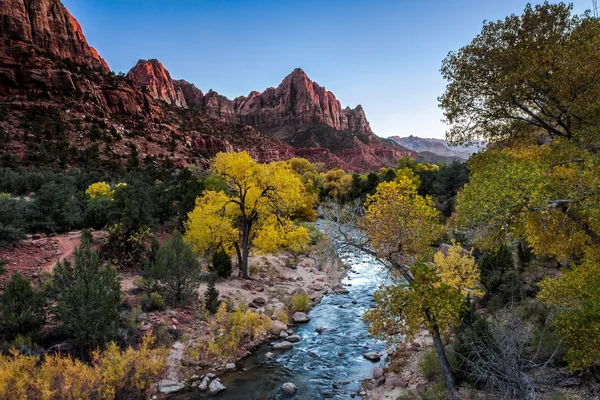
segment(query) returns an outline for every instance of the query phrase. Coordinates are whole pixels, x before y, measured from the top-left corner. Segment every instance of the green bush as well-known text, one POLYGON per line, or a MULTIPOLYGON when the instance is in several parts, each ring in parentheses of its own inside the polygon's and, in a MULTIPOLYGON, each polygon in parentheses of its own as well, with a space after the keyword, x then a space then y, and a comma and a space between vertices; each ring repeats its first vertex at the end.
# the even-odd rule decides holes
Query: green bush
POLYGON ((307 293, 303 292, 302 292, 294 295, 293 295, 291 300, 292 306, 292 312, 304 312, 308 311, 310 304, 310 298, 307 293))
POLYGON ((231 275, 232 271, 232 264, 231 257, 221 249, 218 249, 213 255, 211 264, 208 271, 216 273, 218 277, 226 279, 231 275))
POLYGON ((153 292, 148 293, 144 293, 140 298, 143 311, 148 312, 160 310, 164 310, 166 306, 164 298, 160 294, 153 292))
POLYGON ((191 246, 184 242, 183 237, 180 232, 176 230, 168 241, 158 249, 155 262, 148 265, 145 271, 146 277, 156 280, 160 288, 160 291, 168 304, 177 305, 188 303, 194 299, 196 295, 196 290, 201 280, 201 275, 200 264, 191 246))
POLYGON ((19 273, 14 273, 7 283, 4 291, 0 296, 0 337, 7 341, 11 341, 18 336, 37 336, 46 321, 45 304, 44 298, 42 293, 34 289, 30 281, 22 277, 19 273))
POLYGON ((86 227, 90 227, 96 229, 101 229, 105 227, 108 223, 109 219, 109 213, 111 202, 110 198, 102 197, 97 197, 90 200, 87 205, 87 208, 84 215, 84 222, 86 227))
POLYGON ((438 381, 434 383, 429 388, 419 395, 420 400, 448 400, 448 391, 444 381, 438 381))
POLYGON ((419 362, 419 368, 424 377, 430 382, 436 381, 443 378, 441 367, 439 360, 434 348, 430 350, 425 352, 419 362))
POLYGON ((117 336, 119 326, 121 298, 120 291, 120 281, 116 270, 108 266, 102 267, 97 251, 92 248, 92 240, 89 232, 83 231, 81 239, 81 244, 75 251, 74 266, 67 260, 57 263, 50 282, 50 290, 55 297, 55 304, 54 314, 62 329, 70 336, 73 343, 82 348, 92 348, 103 345, 117 336))

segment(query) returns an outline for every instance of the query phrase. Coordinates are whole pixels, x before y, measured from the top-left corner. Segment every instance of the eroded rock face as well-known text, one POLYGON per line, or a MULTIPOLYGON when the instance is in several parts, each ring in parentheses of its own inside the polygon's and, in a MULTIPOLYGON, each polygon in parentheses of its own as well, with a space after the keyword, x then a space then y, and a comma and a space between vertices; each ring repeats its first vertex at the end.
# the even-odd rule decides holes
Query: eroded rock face
POLYGON ((99 56, 96 50, 88 45, 80 25, 59 0, 3 0, 0 4, 0 39, 13 41, 30 42, 49 53, 60 58, 69 59, 77 63, 99 68, 105 71, 109 70, 107 63, 99 56))
POLYGON ((247 97, 242 96, 235 99, 233 105, 240 122, 255 126, 259 129, 278 138, 287 138, 297 131, 315 124, 325 124, 337 130, 351 130, 361 133, 372 133, 370 126, 360 105, 353 109, 348 108, 342 109, 340 104, 335 95, 311 80, 302 69, 297 68, 283 80, 277 88, 270 88, 261 93, 252 91, 247 97))
POLYGON ((135 82, 147 90, 150 95, 155 99, 161 100, 178 107, 188 107, 183 93, 180 87, 175 85, 169 73, 159 61, 155 59, 150 60, 139 60, 137 64, 128 72, 127 76, 135 82))

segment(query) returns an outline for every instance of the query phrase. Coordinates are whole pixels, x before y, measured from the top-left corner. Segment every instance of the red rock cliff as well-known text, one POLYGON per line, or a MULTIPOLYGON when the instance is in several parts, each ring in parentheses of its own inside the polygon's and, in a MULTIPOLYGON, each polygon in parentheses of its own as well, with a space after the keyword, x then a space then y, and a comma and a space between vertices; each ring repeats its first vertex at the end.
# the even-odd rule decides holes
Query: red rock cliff
POLYGON ((139 60, 137 64, 128 72, 127 76, 131 79, 139 84, 147 90, 150 95, 154 98, 179 107, 188 107, 181 89, 175 85, 169 73, 159 61, 155 59, 149 60, 139 60))
POLYGON ((69 59, 79 64, 84 64, 99 68, 108 72, 109 68, 107 64, 98 54, 96 50, 88 45, 80 25, 58 0, 0 0, 0 39, 8 41, 18 41, 32 43, 42 50, 61 58, 69 59))
POLYGON ((360 105, 353 110, 349 108, 342 109, 340 104, 335 95, 311 80, 302 69, 297 68, 283 80, 277 88, 270 88, 261 93, 252 91, 247 97, 241 96, 234 100, 234 108, 240 122, 255 126, 261 130, 276 137, 287 138, 296 131, 317 124, 325 124, 337 130, 351 130, 358 133, 372 133, 371 128, 360 105))

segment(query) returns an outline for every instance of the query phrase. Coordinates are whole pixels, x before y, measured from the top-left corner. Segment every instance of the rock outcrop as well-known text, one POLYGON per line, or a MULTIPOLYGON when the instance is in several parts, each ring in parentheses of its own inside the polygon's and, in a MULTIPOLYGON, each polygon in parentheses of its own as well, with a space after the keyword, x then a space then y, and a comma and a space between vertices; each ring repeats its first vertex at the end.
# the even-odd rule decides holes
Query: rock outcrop
POLYGON ((277 88, 270 88, 231 100, 212 90, 205 93, 189 82, 174 79, 158 60, 139 60, 126 77, 113 74, 93 47, 89 46, 79 24, 58 0, 0 0, 0 107, 8 116, 0 125, 10 138, 3 151, 26 162, 26 151, 38 159, 56 160, 55 148, 66 143, 80 151, 62 155, 62 161, 77 165, 91 155, 100 159, 123 162, 136 151, 141 161, 183 167, 192 163, 207 167, 210 158, 220 151, 246 151, 259 162, 279 161, 299 156, 314 162, 322 162, 329 168, 340 168, 362 172, 395 165, 397 158, 412 153, 391 141, 384 141, 373 134, 362 107, 343 109, 333 94, 308 78, 304 71, 297 69, 287 76, 277 88), (47 131, 56 131, 59 126, 62 133, 51 139, 47 131), (35 137, 36 149, 30 144, 35 137))
MULTIPOLYGON (((107 64, 98 54, 96 50, 88 45, 80 25, 59 0, 3 0, 0 9, 0 37, 1 41, 14 41, 31 43, 41 50, 59 58, 68 59, 76 63, 98 68, 108 72, 109 68, 107 64)), ((1 47, 7 46, 6 42, 1 47)))
POLYGON ((148 60, 139 60, 137 64, 128 72, 127 76, 132 80, 147 90, 148 93, 155 99, 160 100, 178 107, 188 107, 183 93, 180 87, 176 86, 171 78, 170 74, 158 60, 154 59, 148 60))
POLYGON ((311 80, 302 69, 297 68, 283 80, 277 88, 270 88, 261 93, 252 91, 247 97, 239 97, 233 100, 234 108, 240 122, 254 126, 260 130, 275 137, 285 139, 297 132, 312 125, 325 124, 337 130, 349 130, 359 133, 372 133, 369 123, 366 118, 364 111, 360 105, 353 109, 348 108, 342 109, 340 102, 336 99, 335 95, 311 80))

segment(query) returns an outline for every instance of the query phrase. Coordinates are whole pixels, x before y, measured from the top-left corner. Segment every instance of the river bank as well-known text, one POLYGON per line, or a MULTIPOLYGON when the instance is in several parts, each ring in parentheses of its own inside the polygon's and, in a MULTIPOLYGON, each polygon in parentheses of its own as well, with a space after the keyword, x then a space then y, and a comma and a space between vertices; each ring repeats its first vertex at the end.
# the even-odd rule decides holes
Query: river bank
MULTIPOLYGON (((293 315, 290 305, 292 295, 296 293, 306 293, 310 300, 310 309, 318 304, 324 296, 334 293, 341 293, 347 291, 340 281, 348 274, 348 269, 335 254, 327 250, 322 246, 314 246, 305 254, 294 254, 286 252, 275 255, 259 255, 251 257, 249 263, 253 278, 249 281, 233 277, 217 282, 216 287, 220 293, 220 299, 229 304, 255 311, 259 314, 268 316, 272 319, 269 331, 253 340, 248 340, 241 343, 236 360, 206 359, 193 355, 198 343, 205 343, 211 339, 211 317, 207 320, 194 308, 173 309, 166 312, 146 313, 145 317, 149 323, 148 328, 164 325, 181 332, 181 338, 173 343, 165 379, 158 384, 158 398, 187 388, 196 391, 208 390, 208 385, 202 385, 203 378, 208 375, 211 383, 224 373, 243 368, 238 366, 239 362, 250 355, 261 346, 293 333, 290 327, 293 315)), ((125 279, 125 289, 135 290, 135 277, 131 276, 125 279)), ((203 293, 206 283, 199 288, 199 293, 203 293)))
MULTIPOLYGON (((362 254, 352 252, 339 254, 342 262, 351 268, 342 282, 345 289, 325 296, 308 313, 310 319, 307 323, 292 325, 289 332, 296 338, 293 344, 280 349, 280 345, 287 342, 286 338, 262 345, 235 365, 235 370, 227 371, 220 376, 220 382, 227 388, 213 397, 220 400, 233 400, 237 399, 254 400, 279 399, 290 398, 282 390, 284 383, 291 383, 297 388, 293 399, 304 400, 326 398, 341 399, 360 398, 360 391, 364 378, 372 374, 374 369, 383 365, 386 357, 385 345, 371 337, 362 318, 364 311, 372 305, 373 293, 379 285, 385 282, 387 276, 374 260, 362 254), (368 353, 375 356, 370 360, 365 357, 368 353)), ((169 397, 174 400, 209 398, 207 391, 192 390, 169 397)))

